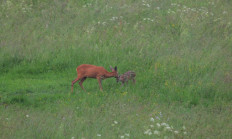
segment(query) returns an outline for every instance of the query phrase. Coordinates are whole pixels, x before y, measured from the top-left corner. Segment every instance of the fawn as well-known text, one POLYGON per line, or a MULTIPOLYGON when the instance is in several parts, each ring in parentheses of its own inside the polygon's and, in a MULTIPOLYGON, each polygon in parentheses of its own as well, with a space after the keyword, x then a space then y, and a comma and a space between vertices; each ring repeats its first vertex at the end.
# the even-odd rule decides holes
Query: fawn
POLYGON ((98 80, 99 86, 101 91, 103 90, 102 87, 101 81, 105 79, 106 78, 108 78, 113 77, 118 78, 117 66, 114 67, 116 68, 112 68, 110 65, 110 68, 112 72, 109 72, 102 67, 93 65, 85 64, 81 64, 83 65, 78 66, 76 69, 78 75, 76 79, 73 81, 72 82, 71 88, 71 92, 73 92, 73 85, 79 80, 80 80, 79 84, 82 89, 85 90, 82 85, 82 84, 86 79, 87 78, 94 78, 98 80))
POLYGON ((136 82, 135 77, 136 76, 135 72, 131 71, 129 71, 123 74, 118 76, 118 78, 116 78, 118 83, 120 80, 122 83, 123 86, 125 82, 128 84, 128 81, 131 80, 132 80, 134 84, 136 82))

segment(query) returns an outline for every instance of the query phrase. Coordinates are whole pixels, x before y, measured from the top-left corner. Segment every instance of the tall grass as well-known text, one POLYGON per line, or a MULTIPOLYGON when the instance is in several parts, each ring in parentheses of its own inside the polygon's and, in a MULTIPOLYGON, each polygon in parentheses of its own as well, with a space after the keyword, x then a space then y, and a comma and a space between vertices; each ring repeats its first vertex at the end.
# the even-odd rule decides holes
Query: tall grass
MULTIPOLYGON (((66 99, 72 99, 69 101, 84 97, 85 101, 77 103, 94 111, 101 109, 99 103, 109 104, 110 109, 114 105, 126 103, 147 107, 151 105, 151 109, 140 113, 145 115, 158 105, 163 106, 163 110, 167 111, 166 105, 174 107, 171 116, 175 117, 174 112, 179 105, 187 109, 199 108, 200 112, 208 108, 215 107, 219 109, 223 108, 227 110, 232 98, 231 92, 232 70, 232 29, 231 2, 227 0, 217 1, 218 0, 206 1, 197 0, 193 1, 183 0, 163 1, 155 0, 102 1, 82 0, 76 1, 72 0, 64 1, 59 0, 49 1, 27 0, 21 1, 5 0, 0 2, 0 103, 6 107, 14 107, 18 105, 28 108, 35 113, 39 113, 37 108, 45 109, 51 120, 53 116, 48 111, 52 111, 57 103, 66 104, 66 99), (99 88, 96 80, 85 80, 84 85, 88 93, 83 92, 78 85, 74 85, 75 95, 69 96, 72 81, 77 76, 74 68, 83 63, 92 64, 105 67, 108 71, 110 65, 117 65, 119 74, 133 69, 136 73, 136 86, 130 85, 122 87, 113 79, 103 80, 103 89, 107 95, 97 92, 99 88), (89 98, 88 94, 97 95, 89 98), (136 101, 125 101, 136 98, 136 101), (110 101, 117 101, 112 105, 110 101)), ((192 132, 191 138, 203 138, 209 136, 208 131, 205 137, 201 131, 192 132)), ((54 134, 55 130, 45 134, 53 138, 68 138, 70 136, 54 134)), ((89 132, 79 129, 75 130, 85 135, 89 132)), ((108 134, 117 135, 123 130, 118 130, 108 134)), ((68 101, 69 109, 77 105, 68 101)), ((105 121, 108 116, 99 119, 105 121)), ((35 138, 44 138, 38 134, 35 138)), ((134 138, 142 138, 141 134, 134 138)), ((136 126, 135 131, 141 126, 131 125, 136 126)), ((3 138, 11 135, 4 134, 3 138)), ((231 127, 230 123, 224 127, 231 127)), ((29 132, 28 138, 33 136, 29 132)), ((94 138, 90 134, 87 138, 94 138)), ((93 129, 94 136, 97 131, 93 129)), ((104 127, 104 132, 109 132, 104 127)), ((58 107, 63 111, 64 107, 58 107)), ((11 109, 6 113, 12 113, 11 109)), ((79 128, 85 128, 83 124, 79 128)), ((121 112, 118 107, 117 112, 121 112)), ((126 114, 126 110, 121 113, 126 114)))

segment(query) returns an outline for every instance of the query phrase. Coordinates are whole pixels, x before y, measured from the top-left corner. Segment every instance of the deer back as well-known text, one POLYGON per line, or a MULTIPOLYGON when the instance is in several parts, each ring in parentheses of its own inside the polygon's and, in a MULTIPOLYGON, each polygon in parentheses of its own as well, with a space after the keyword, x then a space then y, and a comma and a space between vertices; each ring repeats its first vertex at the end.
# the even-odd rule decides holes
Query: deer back
POLYGON ((116 76, 119 76, 115 74, 118 74, 114 72, 108 72, 104 67, 92 65, 87 64, 83 64, 79 66, 78 66, 76 70, 78 75, 79 76, 91 78, 95 78, 99 77, 104 78, 116 76))

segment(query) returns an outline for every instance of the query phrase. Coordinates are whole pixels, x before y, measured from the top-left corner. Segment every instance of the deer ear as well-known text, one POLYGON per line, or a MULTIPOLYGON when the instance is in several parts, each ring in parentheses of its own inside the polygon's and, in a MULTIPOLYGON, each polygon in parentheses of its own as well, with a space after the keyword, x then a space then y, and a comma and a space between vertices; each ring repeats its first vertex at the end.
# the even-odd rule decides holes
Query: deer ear
POLYGON ((113 70, 112 66, 110 66, 110 69, 113 70))
POLYGON ((114 70, 117 71, 117 66, 115 66, 114 70))

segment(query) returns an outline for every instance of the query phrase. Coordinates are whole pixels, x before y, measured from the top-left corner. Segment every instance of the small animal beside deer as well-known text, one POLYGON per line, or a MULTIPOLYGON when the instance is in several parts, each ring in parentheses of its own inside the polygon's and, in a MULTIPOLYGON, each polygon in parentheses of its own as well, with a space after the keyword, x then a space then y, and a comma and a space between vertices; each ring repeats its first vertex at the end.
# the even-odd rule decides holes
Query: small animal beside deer
POLYGON ((123 86, 125 82, 126 83, 128 84, 128 81, 131 80, 132 80, 134 84, 136 82, 135 78, 136 74, 134 71, 129 71, 125 73, 118 76, 119 77, 115 79, 117 79, 117 82, 122 82, 122 84, 123 86))
POLYGON ((76 69, 77 73, 77 77, 76 79, 72 81, 71 90, 72 93, 73 91, 73 86, 76 82, 80 80, 79 84, 82 89, 85 90, 82 85, 83 83, 86 79, 87 78, 94 78, 98 80, 99 86, 101 91, 103 90, 102 87, 102 80, 104 80, 104 79, 113 77, 118 78, 117 66, 114 67, 116 68, 112 68, 110 65, 111 72, 109 72, 102 67, 93 65, 85 64, 83 64, 79 66, 76 69))

